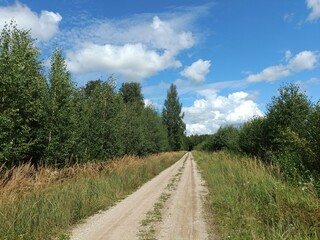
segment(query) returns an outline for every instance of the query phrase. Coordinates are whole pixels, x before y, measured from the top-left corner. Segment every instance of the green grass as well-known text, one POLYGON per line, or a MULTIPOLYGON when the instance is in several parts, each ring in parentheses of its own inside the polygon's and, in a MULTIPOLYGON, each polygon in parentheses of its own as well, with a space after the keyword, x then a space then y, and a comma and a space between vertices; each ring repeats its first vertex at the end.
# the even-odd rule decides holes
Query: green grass
MULTIPOLYGON (((32 178, 37 184, 30 186, 24 191, 23 177, 11 177, 9 184, 11 191, 5 191, 5 189, 1 189, 0 196, 0 239, 16 240, 21 239, 68 239, 66 231, 72 225, 102 209, 106 209, 135 190, 144 183, 181 158, 184 153, 161 154, 143 159, 128 158, 107 164, 100 164, 94 167, 85 165, 81 167, 81 171, 77 170, 69 169, 69 175, 62 171, 62 173, 55 170, 45 169, 38 172, 39 176, 43 172, 50 172, 43 179, 44 184, 40 187, 37 187, 40 181, 35 174, 32 178), (56 180, 47 180, 48 176, 55 176, 60 175, 56 180), (18 187, 12 188, 13 185, 18 187)), ((27 176, 31 175, 26 173, 27 176)))
POLYGON ((314 193, 314 189, 305 187, 301 188, 293 186, 283 182, 275 177, 274 168, 265 166, 256 160, 246 158, 221 152, 210 154, 202 152, 194 152, 193 154, 202 172, 202 175, 207 183, 209 191, 207 207, 210 209, 211 222, 217 229, 221 239, 320 239, 320 201, 314 193))

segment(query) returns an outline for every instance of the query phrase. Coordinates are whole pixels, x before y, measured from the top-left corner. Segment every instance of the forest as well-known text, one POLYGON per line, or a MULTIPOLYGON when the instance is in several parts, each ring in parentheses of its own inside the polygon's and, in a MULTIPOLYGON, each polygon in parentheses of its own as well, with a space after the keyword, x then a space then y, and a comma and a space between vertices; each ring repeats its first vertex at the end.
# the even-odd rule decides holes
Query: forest
POLYGON ((116 80, 112 76, 104 81, 100 79, 88 81, 85 86, 79 87, 73 82, 61 49, 54 49, 50 60, 50 68, 46 69, 40 58, 40 52, 31 36, 29 31, 19 29, 13 22, 3 28, 0 38, 0 166, 9 167, 31 162, 34 166, 47 165, 58 167, 91 161, 100 161, 128 155, 144 156, 148 154, 180 149, 185 126, 182 120, 181 107, 175 85, 171 85, 161 114, 156 111, 154 107, 145 105, 139 82, 125 83, 117 90, 116 80))

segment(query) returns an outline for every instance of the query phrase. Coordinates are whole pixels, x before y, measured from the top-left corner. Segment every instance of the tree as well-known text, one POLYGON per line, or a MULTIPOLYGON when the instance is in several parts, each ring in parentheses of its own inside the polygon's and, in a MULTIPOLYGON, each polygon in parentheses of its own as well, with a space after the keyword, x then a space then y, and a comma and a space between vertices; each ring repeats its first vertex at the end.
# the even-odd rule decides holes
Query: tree
POLYGON ((144 134, 146 138, 147 150, 148 153, 156 153, 166 151, 168 148, 168 140, 166 128, 163 123, 161 117, 152 107, 148 106, 144 109, 142 116, 141 117, 141 122, 143 123, 144 129, 144 134))
POLYGON ((115 84, 112 78, 109 78, 108 81, 104 82, 100 80, 93 81, 89 81, 81 92, 83 96, 83 109, 80 114, 82 119, 81 123, 82 127, 81 132, 80 143, 83 147, 82 148, 84 158, 90 160, 94 159, 97 160, 105 160, 117 156, 124 155, 124 146, 122 136, 122 122, 124 122, 122 115, 124 104, 120 96, 115 91, 115 84))
POLYGON ((311 165, 310 167, 314 170, 320 172, 320 102, 318 102, 314 107, 310 116, 308 123, 308 127, 306 130, 308 134, 307 139, 310 144, 311 155, 310 157, 311 161, 311 165))
POLYGON ((67 70, 67 66, 65 60, 62 55, 62 51, 59 49, 55 49, 51 58, 51 66, 49 74, 49 89, 48 110, 47 117, 48 115, 47 126, 48 135, 47 142, 48 142, 46 150, 45 161, 62 167, 66 161, 73 160, 69 158, 74 156, 73 148, 76 143, 74 138, 74 134, 77 129, 75 122, 75 111, 73 97, 75 93, 74 84, 71 80, 70 74, 67 70))
POLYGON ((265 118, 263 117, 256 117, 246 122, 241 126, 239 136, 239 144, 241 151, 252 156, 256 156, 263 157, 265 146, 265 123, 265 118))
POLYGON ((180 149, 181 148, 182 140, 185 130, 185 124, 183 121, 184 114, 182 113, 181 112, 182 108, 182 104, 180 104, 176 86, 172 83, 167 93, 167 97, 164 103, 164 107, 162 112, 162 116, 163 122, 167 129, 169 145, 171 149, 172 150, 176 151, 180 149))
POLYGON ((217 132, 209 137, 202 145, 203 150, 210 151, 216 151, 225 150, 234 152, 238 152, 239 150, 239 130, 236 128, 232 126, 226 126, 224 127, 220 127, 217 132))
POLYGON ((272 102, 267 108, 266 119, 265 123, 267 140, 267 148, 273 152, 280 152, 287 148, 287 150, 296 149, 297 146, 291 145, 290 143, 306 142, 304 140, 307 136, 307 123, 312 110, 312 105, 304 92, 300 92, 299 85, 289 84, 279 88, 279 96, 272 98, 272 102))
POLYGON ((123 99, 126 104, 138 103, 140 105, 144 106, 144 100, 143 96, 141 92, 141 87, 139 83, 133 82, 131 83, 123 83, 120 89, 119 88, 119 92, 123 99))
POLYGON ((43 129, 45 121, 45 111, 43 105, 47 88, 46 81, 41 71, 41 63, 38 59, 40 51, 34 45, 34 41, 31 37, 30 32, 25 30, 19 30, 13 22, 9 25, 5 25, 0 36, 0 164, 12 165, 17 164, 31 160, 36 165, 43 154, 43 129))

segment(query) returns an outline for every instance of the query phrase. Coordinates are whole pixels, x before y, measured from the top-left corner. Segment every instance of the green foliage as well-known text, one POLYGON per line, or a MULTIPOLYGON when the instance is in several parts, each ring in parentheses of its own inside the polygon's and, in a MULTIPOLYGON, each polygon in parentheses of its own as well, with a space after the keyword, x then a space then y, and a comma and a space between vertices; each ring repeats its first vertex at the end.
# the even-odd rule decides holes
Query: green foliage
MULTIPOLYGON (((242 151, 247 154, 260 157, 265 162, 270 162, 280 166, 282 178, 296 184, 299 182, 309 182, 311 178, 318 179, 320 172, 320 163, 319 165, 320 154, 319 150, 320 118, 319 104, 313 105, 310 101, 305 93, 301 92, 298 85, 289 84, 284 86, 279 89, 279 96, 273 97, 271 104, 268 105, 266 116, 263 118, 256 118, 249 121, 242 126, 240 132, 239 144, 242 151)), ((316 187, 320 192, 320 186, 319 181, 315 182, 316 187)))
POLYGON ((76 119, 76 114, 74 106, 74 99, 75 91, 73 81, 72 83, 70 74, 67 70, 66 63, 62 55, 62 51, 56 48, 51 58, 51 66, 49 76, 49 88, 47 104, 47 120, 46 129, 48 137, 44 158, 46 163, 50 164, 54 164, 58 166, 63 166, 66 161, 70 161, 74 155, 73 148, 76 143, 75 134, 77 127, 75 119, 76 119))
POLYGON ((320 103, 312 104, 305 93, 300 91, 299 85, 290 84, 282 86, 279 90, 279 95, 272 98, 272 102, 268 105, 265 117, 256 117, 244 123, 239 130, 232 127, 225 127, 221 128, 214 134, 197 146, 196 150, 217 151, 224 150, 243 153, 247 155, 257 157, 266 163, 271 163, 279 166, 282 180, 290 181, 296 185, 300 182, 309 183, 310 179, 314 179, 314 185, 318 192, 320 192, 320 181, 318 180, 320 175, 320 113, 320 103))
MULTIPOLYGON (((0 38, 0 165, 7 166, 18 165, 24 162, 32 161, 34 165, 45 164, 60 167, 78 162, 85 162, 93 160, 105 160, 128 154, 141 156, 168 150, 168 138, 166 128, 162 123, 162 119, 153 109, 144 106, 144 99, 141 93, 141 87, 139 83, 124 83, 117 93, 115 81, 111 76, 107 81, 96 80, 88 82, 85 87, 77 89, 71 78, 61 49, 54 49, 51 59, 51 66, 46 80, 41 62, 38 60, 39 52, 34 46, 34 42, 28 31, 20 30, 12 23, 3 28, 0 38)), ((182 120, 179 124, 184 126, 182 120)))
MULTIPOLYGON (((283 146, 284 138, 286 138, 287 134, 283 134, 284 131, 290 131, 296 133, 298 138, 305 138, 307 131, 306 131, 308 119, 310 115, 312 110, 312 106, 305 93, 301 92, 298 85, 289 84, 282 87, 279 90, 280 95, 272 98, 272 101, 270 105, 268 105, 266 116, 266 130, 268 142, 267 141, 267 146, 271 151, 276 152, 281 152, 283 146)), ((286 146, 291 143, 286 140, 286 146)))
POLYGON ((166 127, 163 125, 162 120, 158 113, 151 107, 146 107, 140 120, 144 122, 144 130, 146 137, 147 149, 146 149, 148 153, 155 153, 167 151, 169 149, 167 131, 166 132, 166 127))
POLYGON ((239 144, 241 151, 249 155, 262 157, 264 152, 265 144, 265 129, 264 131, 265 118, 263 117, 256 117, 246 122, 241 126, 239 134, 239 144))
POLYGON ((123 83, 119 90, 119 92, 123 99, 126 104, 137 103, 143 106, 144 106, 144 98, 141 92, 141 87, 140 83, 133 82, 131 83, 123 83))
POLYGON ((318 102, 314 107, 309 119, 308 126, 306 130, 308 135, 306 137, 309 143, 310 151, 309 158, 310 156, 310 169, 313 169, 319 173, 320 173, 320 102, 318 102))
POLYGON ((259 161, 233 154, 226 154, 222 152, 218 152, 210 154, 202 152, 194 152, 193 154, 202 171, 202 175, 206 181, 209 191, 207 205, 210 216, 214 216, 214 222, 212 227, 216 228, 221 239, 320 239, 320 209, 319 199, 314 193, 314 189, 312 184, 300 186, 292 186, 276 178, 277 168, 273 166, 267 167, 259 161))
POLYGON ((222 127, 214 134, 207 138, 207 140, 200 145, 199 149, 207 151, 217 151, 224 150, 236 152, 239 151, 239 130, 236 128, 232 126, 225 126, 227 127, 222 127))
POLYGON ((92 159, 101 160, 109 159, 113 156, 119 156, 124 154, 123 147, 121 141, 121 132, 120 125, 122 121, 119 118, 119 111, 124 108, 124 104, 122 102, 121 97, 116 94, 115 89, 115 84, 111 78, 107 82, 103 82, 100 80, 88 82, 84 89, 82 89, 82 109, 79 109, 79 115, 82 117, 79 123, 82 127, 80 134, 80 139, 79 139, 82 151, 80 155, 84 160, 88 160, 92 159))
POLYGON ((45 116, 44 101, 47 88, 45 79, 41 73, 41 62, 38 60, 39 52, 34 45, 34 41, 28 31, 22 30, 18 30, 15 25, 12 23, 3 28, 0 38, 0 123, 0 164, 12 165, 28 161, 38 162, 41 157, 44 146, 43 142, 44 138, 43 128, 45 116))
POLYGON ((167 129, 169 145, 171 149, 175 151, 181 149, 182 141, 186 127, 183 121, 184 114, 182 112, 181 114, 182 106, 181 104, 180 104, 176 86, 172 83, 167 93, 167 97, 164 103, 164 107, 162 112, 162 116, 163 122, 165 125, 167 129))
POLYGON ((185 150, 191 151, 191 150, 200 148, 201 150, 202 146, 201 145, 206 141, 207 141, 210 136, 211 135, 190 135, 192 136, 188 136, 186 140, 186 145, 187 145, 185 150))

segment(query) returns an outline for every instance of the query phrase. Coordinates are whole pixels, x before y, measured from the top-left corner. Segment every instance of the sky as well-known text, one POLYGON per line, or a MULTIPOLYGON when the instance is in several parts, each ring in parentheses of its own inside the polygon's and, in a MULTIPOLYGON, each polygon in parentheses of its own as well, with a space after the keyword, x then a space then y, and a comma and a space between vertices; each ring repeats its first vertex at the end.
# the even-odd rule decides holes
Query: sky
POLYGON ((273 96, 277 96, 279 88, 285 84, 292 83, 299 84, 302 91, 305 91, 312 102, 317 102, 320 98, 320 0, 232 0, 218 0, 214 1, 202 0, 164 0, 160 1, 142 0, 120 0, 116 1, 92 0, 64 0, 54 1, 24 0, 18 1, 0 0, 0 29, 14 18, 19 28, 30 30, 40 51, 44 66, 49 66, 49 58, 54 48, 58 47, 63 50, 68 68, 72 75, 72 80, 79 86, 84 86, 88 80, 105 80, 112 75, 116 80, 119 87, 124 82, 140 82, 146 104, 151 104, 161 111, 170 85, 175 84, 178 90, 179 99, 182 104, 187 135, 196 134, 210 134, 216 132, 221 126, 230 125, 238 126, 255 116, 264 116, 273 96))

